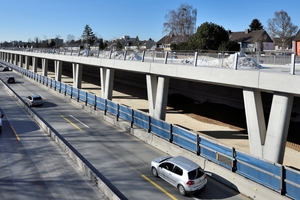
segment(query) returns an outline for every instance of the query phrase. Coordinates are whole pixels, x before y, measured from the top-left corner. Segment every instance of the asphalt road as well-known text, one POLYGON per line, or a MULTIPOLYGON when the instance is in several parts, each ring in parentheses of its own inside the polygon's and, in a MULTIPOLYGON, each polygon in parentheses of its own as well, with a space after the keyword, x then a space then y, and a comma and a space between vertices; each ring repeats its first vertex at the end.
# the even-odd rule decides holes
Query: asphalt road
MULTIPOLYGON (((247 198, 233 190, 214 180, 209 177, 207 188, 192 196, 182 197, 176 189, 161 179, 152 177, 149 167, 150 161, 156 157, 164 155, 164 153, 144 143, 132 136, 90 114, 68 103, 61 97, 41 86, 29 79, 13 72, 0 73, 0 78, 4 78, 7 73, 15 76, 17 83, 9 85, 22 97, 24 97, 31 93, 39 93, 44 99, 44 105, 40 107, 36 107, 32 108, 53 127, 96 168, 129 199, 147 200, 152 199, 228 199, 236 200, 247 198)), ((26 176, 16 175, 22 177, 23 184, 29 186, 28 180, 36 180, 35 176, 43 176, 42 172, 50 173, 50 171, 57 175, 55 179, 58 183, 48 184, 55 188, 48 191, 49 195, 53 195, 52 190, 59 189, 63 192, 60 186, 65 185, 65 174, 72 173, 65 169, 63 173, 56 173, 55 168, 58 172, 61 168, 58 164, 69 159, 62 153, 58 153, 60 150, 49 138, 38 129, 37 125, 33 125, 26 122, 32 120, 20 118, 17 113, 25 111, 11 111, 15 113, 15 117, 10 120, 20 138, 22 144, 31 145, 23 152, 31 155, 36 155, 35 159, 31 158, 31 162, 18 164, 17 168, 22 167, 24 170, 30 167, 40 166, 45 168, 36 171, 36 174, 32 173, 26 173, 26 176), (39 140, 46 140, 54 146, 45 148, 44 142, 39 142, 39 140), (52 170, 48 165, 53 166, 52 170), (41 154, 44 151, 46 155, 41 154)), ((81 188, 81 182, 77 182, 74 174, 74 181, 69 180, 75 188, 69 188, 69 192, 74 191, 84 194, 87 193, 93 193, 81 188)), ((46 188, 44 179, 35 182, 41 189, 46 188)), ((10 108, 1 104, 6 116, 11 116, 11 114, 7 113, 10 108)), ((9 100, 11 105, 10 107, 17 108, 16 104, 13 100, 9 100)), ((4 93, 1 85, 1 98, 9 98, 2 95, 4 93)), ((1 161, 10 156, 1 155, 1 161)), ((19 191, 34 193, 29 190, 24 190, 20 188, 19 191)), ((75 193, 73 199, 82 199, 75 193)), ((91 184, 80 179, 84 183, 93 188, 91 184)), ((9 166, 13 168, 16 162, 12 162, 9 166)), ((12 183, 7 181, 7 189, 12 183)), ((10 132, 11 137, 14 138, 13 132, 10 132)), ((5 128, 9 122, 4 122, 5 128)), ((0 102, 7 101, 7 99, 1 100, 0 102)), ((92 197, 88 199, 100 199, 92 197)), ((7 128, 4 129, 5 135, 7 128)))
MULTIPOLYGON (((98 190, 69 158, 38 126, 34 121, 5 90, 3 85, 0 83, 0 111, 4 113, 3 124, 3 131, 0 135, 0 199, 6 200, 10 199, 14 200, 18 199, 22 200, 45 199, 96 199, 106 199, 102 192, 98 190)), ((22 83, 18 83, 12 87, 22 88, 22 83)))

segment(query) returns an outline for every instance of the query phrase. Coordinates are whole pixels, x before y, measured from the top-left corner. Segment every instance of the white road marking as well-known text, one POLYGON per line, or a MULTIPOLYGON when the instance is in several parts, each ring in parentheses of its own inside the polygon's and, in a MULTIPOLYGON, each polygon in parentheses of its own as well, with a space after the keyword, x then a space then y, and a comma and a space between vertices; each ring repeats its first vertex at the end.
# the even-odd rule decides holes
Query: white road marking
POLYGON ((73 116, 71 114, 70 117, 71 117, 86 127, 89 128, 89 126, 88 126, 73 116))

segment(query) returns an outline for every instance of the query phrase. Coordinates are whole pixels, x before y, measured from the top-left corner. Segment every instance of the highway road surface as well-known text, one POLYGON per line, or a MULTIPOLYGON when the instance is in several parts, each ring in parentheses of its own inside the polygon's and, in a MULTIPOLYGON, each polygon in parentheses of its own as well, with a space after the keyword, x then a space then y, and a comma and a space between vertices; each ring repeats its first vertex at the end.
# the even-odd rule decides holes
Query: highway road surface
MULTIPOLYGON (((184 197, 173 187, 159 178, 154 178, 151 174, 149 166, 152 159, 165 154, 159 150, 144 143, 134 137, 67 102, 60 96, 29 79, 15 72, 0 72, 0 78, 4 79, 7 74, 14 75, 17 83, 8 85, 23 98, 33 93, 39 93, 44 98, 44 106, 31 108, 53 127, 101 173, 129 199, 147 200, 152 199, 219 199, 244 200, 248 198, 208 177, 208 185, 201 191, 193 195, 184 197)), ((23 195, 27 197, 36 194, 41 195, 35 198, 40 199, 44 194, 53 199, 65 199, 60 197, 64 194, 67 199, 82 199, 88 195, 92 195, 89 199, 99 199, 103 198, 93 185, 82 176, 76 167, 62 152, 49 137, 39 129, 11 97, 10 98, 0 83, 0 103, 5 115, 4 122, 4 130, 1 136, 0 144, 2 147, 1 166, 6 171, 0 175, 1 179, 0 195, 5 195, 5 197, 23 195), (6 127, 11 124, 14 129, 6 127), (12 151, 11 155, 5 151, 12 151)))

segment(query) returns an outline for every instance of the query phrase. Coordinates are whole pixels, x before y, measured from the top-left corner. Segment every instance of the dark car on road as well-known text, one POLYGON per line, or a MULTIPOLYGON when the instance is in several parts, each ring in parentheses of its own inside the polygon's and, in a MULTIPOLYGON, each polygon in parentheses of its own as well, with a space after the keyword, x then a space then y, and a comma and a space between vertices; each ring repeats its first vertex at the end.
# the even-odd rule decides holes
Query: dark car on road
POLYGON ((15 83, 15 78, 12 76, 7 76, 6 78, 6 82, 9 83, 15 83))
POLYGON ((10 71, 10 68, 6 66, 4 66, 2 70, 3 71, 10 71))
POLYGON ((38 94, 32 94, 34 95, 27 96, 25 99, 26 104, 31 107, 34 106, 38 106, 43 105, 43 98, 38 94))

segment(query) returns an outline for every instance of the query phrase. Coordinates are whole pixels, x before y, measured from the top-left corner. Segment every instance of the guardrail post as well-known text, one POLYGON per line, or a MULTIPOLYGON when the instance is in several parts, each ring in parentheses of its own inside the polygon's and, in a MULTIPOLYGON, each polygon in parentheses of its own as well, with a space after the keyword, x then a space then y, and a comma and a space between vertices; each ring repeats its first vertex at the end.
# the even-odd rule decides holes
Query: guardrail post
POLYGON ((197 66, 197 64, 198 52, 196 50, 194 57, 194 66, 197 66))
POLYGON ((284 166, 281 166, 280 169, 280 193, 281 195, 285 195, 286 194, 285 181, 285 177, 286 179, 285 175, 285 171, 284 166))
POLYGON ((117 121, 119 121, 120 109, 119 111, 120 107, 120 106, 121 105, 117 104, 117 114, 116 118, 117 116, 117 121))
POLYGON ((124 56, 123 60, 126 60, 127 53, 127 49, 126 51, 125 49, 124 56))
POLYGON ((97 97, 98 96, 94 95, 94 103, 93 107, 94 105, 94 110, 98 109, 97 108, 97 97))
POLYGON ((234 64, 234 70, 237 70, 238 60, 238 53, 235 53, 234 64))
POLYGON ((135 110, 131 109, 131 128, 133 128, 134 120, 134 111, 135 110))
POLYGON ((146 51, 143 51, 142 56, 142 60, 140 61, 144 62, 145 52, 146 51))
POLYGON ((104 115, 106 115, 107 111, 107 99, 105 99, 104 111, 104 115))
POLYGON ((170 52, 167 51, 165 55, 164 65, 165 64, 167 64, 168 54, 170 52))
POLYGON ((234 147, 232 147, 232 167, 231 165, 232 169, 232 172, 235 172, 237 170, 236 163, 236 151, 234 147))
POLYGON ((152 132, 151 131, 151 117, 152 116, 148 115, 148 133, 152 132))
POLYGON ((111 49, 109 52, 109 59, 111 59, 112 51, 111 49))
POLYGON ((293 75, 295 75, 295 54, 292 54, 291 57, 291 69, 290 73, 293 75))
POLYGON ((169 142, 172 143, 173 141, 173 136, 172 132, 173 128, 172 124, 170 124, 169 138, 169 142))
POLYGON ((87 106, 88 98, 88 94, 89 93, 85 92, 85 106, 87 106))
POLYGON ((197 133, 196 140, 196 146, 197 144, 196 149, 196 153, 199 157, 200 153, 200 141, 201 139, 199 135, 197 133))

